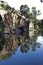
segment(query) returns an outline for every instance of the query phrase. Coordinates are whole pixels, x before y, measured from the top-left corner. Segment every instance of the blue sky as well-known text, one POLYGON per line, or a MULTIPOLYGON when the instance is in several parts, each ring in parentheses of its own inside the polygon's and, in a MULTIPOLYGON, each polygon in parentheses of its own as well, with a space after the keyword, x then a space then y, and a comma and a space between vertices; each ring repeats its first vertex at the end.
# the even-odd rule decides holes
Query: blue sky
POLYGON ((18 9, 19 11, 20 6, 23 4, 27 4, 30 8, 30 9, 34 6, 35 6, 37 10, 41 10, 41 14, 42 13, 39 17, 38 15, 38 19, 43 19, 43 3, 40 2, 40 0, 2 0, 6 2, 10 5, 10 6, 15 8, 17 10, 18 9))

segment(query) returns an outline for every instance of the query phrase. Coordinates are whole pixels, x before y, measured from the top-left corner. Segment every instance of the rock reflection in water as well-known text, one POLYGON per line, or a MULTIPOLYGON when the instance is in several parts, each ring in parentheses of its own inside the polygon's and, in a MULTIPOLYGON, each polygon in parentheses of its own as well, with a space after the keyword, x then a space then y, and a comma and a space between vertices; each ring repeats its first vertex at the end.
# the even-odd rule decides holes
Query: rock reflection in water
POLYGON ((35 52, 36 48, 40 48, 40 44, 38 43, 36 43, 36 38, 33 37, 32 40, 30 37, 29 39, 29 34, 24 33, 20 35, 5 34, 4 33, 4 37, 3 35, 1 36, 0 34, 0 57, 1 59, 5 59, 9 57, 14 53, 15 54, 17 50, 18 47, 20 47, 20 51, 23 53, 27 53, 31 48, 33 52, 34 50, 35 52), (2 45, 2 43, 3 43, 3 44, 2 45))

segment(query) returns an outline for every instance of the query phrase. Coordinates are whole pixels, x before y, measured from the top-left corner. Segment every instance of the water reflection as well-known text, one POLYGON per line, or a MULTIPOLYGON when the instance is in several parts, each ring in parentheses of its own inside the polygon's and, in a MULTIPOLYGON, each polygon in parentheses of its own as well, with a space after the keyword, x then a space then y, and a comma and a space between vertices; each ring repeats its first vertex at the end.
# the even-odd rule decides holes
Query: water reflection
POLYGON ((9 57, 14 53, 15 54, 19 46, 20 48, 21 53, 25 53, 29 52, 30 48, 32 51, 36 51, 36 48, 40 48, 40 43, 36 43, 36 36, 32 37, 29 37, 29 34, 27 32, 19 34, 20 35, 15 34, 17 35, 9 34, 2 34, 0 31, 0 57, 1 59, 5 59, 9 57))
POLYGON ((22 53, 26 53, 31 49, 33 51, 37 50, 36 49, 36 48, 40 48, 40 43, 35 43, 37 42, 30 40, 32 39, 28 39, 28 40, 24 42, 24 45, 21 45, 20 49, 22 53))

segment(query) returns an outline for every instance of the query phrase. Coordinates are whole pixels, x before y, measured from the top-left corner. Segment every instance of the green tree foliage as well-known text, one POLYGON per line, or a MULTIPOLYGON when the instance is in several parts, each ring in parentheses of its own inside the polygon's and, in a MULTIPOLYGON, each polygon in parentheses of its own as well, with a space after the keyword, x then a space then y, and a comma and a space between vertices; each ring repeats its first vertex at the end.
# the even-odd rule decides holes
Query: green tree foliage
POLYGON ((25 41, 23 46, 22 44, 20 49, 22 53, 26 53, 30 50, 30 46, 29 41, 27 41, 29 42, 25 41))
POLYGON ((36 40, 35 42, 36 38, 33 39, 30 39, 24 42, 24 45, 21 45, 20 49, 22 53, 27 53, 31 48, 32 51, 36 51, 36 48, 40 48, 40 43, 36 43, 36 40))
POLYGON ((41 14, 40 11, 41 10, 36 10, 36 7, 32 7, 32 13, 31 17, 32 21, 34 24, 35 29, 39 29, 39 26, 37 25, 39 21, 37 18, 37 16, 41 14))
POLYGON ((11 10, 15 8, 10 7, 6 2, 2 1, 0 1, 1 5, 0 3, 0 9, 3 10, 10 11, 8 12, 13 11, 11 10))
POLYGON ((41 10, 36 10, 36 7, 32 7, 32 16, 35 22, 37 22, 37 16, 41 14, 40 11, 41 10))
POLYGON ((32 7, 32 12, 30 12, 30 7, 29 9, 28 5, 22 5, 21 4, 20 9, 21 14, 25 16, 25 17, 30 19, 31 21, 32 19, 32 23, 33 21, 35 25, 38 21, 37 16, 41 14, 40 11, 41 10, 36 10, 36 7, 32 7))
POLYGON ((30 9, 28 6, 29 5, 21 5, 20 7, 20 11, 22 14, 23 15, 26 17, 30 16, 29 15, 30 9))

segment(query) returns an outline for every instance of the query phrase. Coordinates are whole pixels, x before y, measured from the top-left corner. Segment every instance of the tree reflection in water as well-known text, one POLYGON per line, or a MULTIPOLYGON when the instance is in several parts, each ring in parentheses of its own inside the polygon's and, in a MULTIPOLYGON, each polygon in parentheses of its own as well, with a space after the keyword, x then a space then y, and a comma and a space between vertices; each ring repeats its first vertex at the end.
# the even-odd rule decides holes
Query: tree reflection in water
POLYGON ((23 53, 27 53, 31 48, 33 50, 31 51, 36 51, 36 48, 40 48, 40 44, 38 43, 36 43, 36 37, 30 38, 29 39, 29 34, 23 33, 19 35, 8 34, 4 34, 4 36, 1 32, 0 34, 0 57, 1 59, 5 59, 9 57, 14 53, 15 54, 17 50, 18 47, 20 47, 20 51, 23 53))
POLYGON ((31 39, 26 41, 25 41, 23 46, 22 44, 20 49, 22 53, 26 53, 31 49, 33 50, 31 51, 36 51, 36 48, 40 48, 40 43, 35 43, 37 42, 33 41, 31 39))

